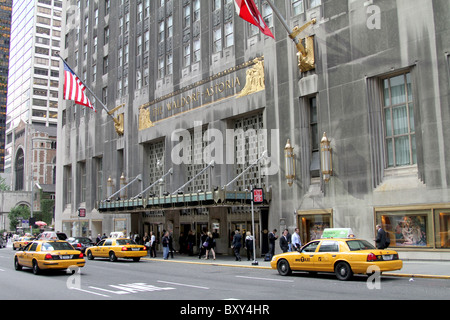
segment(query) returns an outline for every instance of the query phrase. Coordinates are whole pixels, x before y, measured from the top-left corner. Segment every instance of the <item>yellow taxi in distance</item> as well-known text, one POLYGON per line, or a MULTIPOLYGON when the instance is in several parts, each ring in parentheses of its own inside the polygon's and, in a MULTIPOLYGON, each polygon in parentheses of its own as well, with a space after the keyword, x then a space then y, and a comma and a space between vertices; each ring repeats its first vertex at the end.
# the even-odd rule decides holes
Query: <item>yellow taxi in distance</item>
POLYGON ((133 259, 133 261, 138 262, 142 256, 143 257, 147 255, 147 251, 145 246, 136 244, 133 240, 126 238, 108 238, 101 241, 94 246, 90 247, 86 249, 86 254, 89 260, 92 260, 96 257, 109 258, 110 261, 115 262, 118 258, 129 259, 133 259))
POLYGON ((13 242, 13 250, 21 249, 24 248, 27 244, 31 242, 33 238, 31 237, 20 237, 19 240, 13 242))
POLYGON ((403 262, 400 260, 397 252, 392 250, 383 250, 377 249, 371 244, 365 240, 353 238, 328 238, 310 241, 298 251, 280 254, 273 257, 271 263, 271 267, 278 270, 279 274, 283 276, 289 275, 294 271, 323 272, 334 272, 336 276, 339 280, 349 280, 355 274, 371 274, 374 272, 380 272, 399 270, 403 267, 403 262))
POLYGON ((14 265, 16 270, 20 271, 24 267, 32 268, 34 274, 39 274, 41 270, 49 269, 56 270, 64 270, 74 267, 84 267, 85 264, 84 255, 72 247, 68 242, 64 241, 38 240, 40 241, 31 241, 24 249, 16 253, 14 259, 14 265))

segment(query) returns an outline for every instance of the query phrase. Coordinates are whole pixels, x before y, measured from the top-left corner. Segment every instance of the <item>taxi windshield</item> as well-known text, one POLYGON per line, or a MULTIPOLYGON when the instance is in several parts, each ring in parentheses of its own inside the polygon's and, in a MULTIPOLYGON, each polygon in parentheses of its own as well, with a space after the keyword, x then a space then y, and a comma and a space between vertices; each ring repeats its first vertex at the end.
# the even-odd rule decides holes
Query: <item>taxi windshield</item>
POLYGON ((134 241, 130 239, 120 239, 116 240, 117 245, 134 245, 136 244, 135 241, 134 241))
POLYGON ((376 248, 366 240, 348 240, 347 242, 348 248, 349 246, 350 251, 367 250, 371 250, 376 248))
POLYGON ((46 242, 42 244, 42 245, 41 251, 45 251, 64 250, 74 250, 72 246, 69 243, 65 242, 46 242))

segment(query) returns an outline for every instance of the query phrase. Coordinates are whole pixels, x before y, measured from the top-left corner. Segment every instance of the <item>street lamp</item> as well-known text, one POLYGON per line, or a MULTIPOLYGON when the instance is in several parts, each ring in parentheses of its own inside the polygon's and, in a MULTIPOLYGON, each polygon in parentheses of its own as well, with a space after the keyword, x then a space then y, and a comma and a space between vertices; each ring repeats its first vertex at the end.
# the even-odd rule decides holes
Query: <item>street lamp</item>
POLYGON ((329 181, 332 174, 333 174, 332 167, 332 155, 331 142, 328 138, 326 134, 326 132, 324 132, 323 137, 320 144, 321 148, 321 168, 323 179, 326 183, 327 182, 329 181))
POLYGON ((289 139, 288 139, 284 150, 285 152, 285 159, 286 179, 289 186, 292 186, 295 178, 295 158, 294 149, 291 144, 289 139))

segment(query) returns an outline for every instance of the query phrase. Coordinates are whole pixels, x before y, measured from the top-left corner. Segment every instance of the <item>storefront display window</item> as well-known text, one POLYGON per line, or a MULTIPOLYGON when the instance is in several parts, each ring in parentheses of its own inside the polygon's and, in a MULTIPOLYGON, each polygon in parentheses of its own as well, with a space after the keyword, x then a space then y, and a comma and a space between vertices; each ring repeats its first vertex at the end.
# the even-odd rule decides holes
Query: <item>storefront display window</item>
POLYGON ((450 210, 447 205, 437 206, 423 207, 416 209, 411 206, 410 210, 395 210, 395 208, 383 208, 375 209, 376 213, 376 223, 381 224, 384 229, 389 232, 391 240, 391 247, 408 247, 446 249, 450 248, 450 210))
POLYGON ((312 240, 319 239, 321 238, 324 229, 332 227, 332 211, 298 211, 299 219, 299 224, 302 243, 306 243, 312 240))
POLYGON ((380 216, 382 228, 389 233, 391 240, 391 246, 399 247, 404 246, 429 246, 429 235, 428 226, 430 225, 429 220, 429 213, 425 212, 424 213, 404 212, 391 212, 387 213, 381 213, 380 216))
POLYGON ((441 248, 450 248, 450 209, 445 210, 435 210, 435 216, 436 236, 436 247, 441 248))

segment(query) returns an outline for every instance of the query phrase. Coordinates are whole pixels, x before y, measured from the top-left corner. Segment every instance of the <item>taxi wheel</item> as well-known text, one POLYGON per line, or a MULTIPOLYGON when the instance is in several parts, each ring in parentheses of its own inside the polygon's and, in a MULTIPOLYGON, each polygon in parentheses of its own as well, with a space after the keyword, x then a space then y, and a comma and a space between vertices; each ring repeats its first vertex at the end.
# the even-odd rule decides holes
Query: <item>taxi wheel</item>
POLYGON ((292 273, 292 271, 287 260, 283 259, 282 259, 278 262, 277 267, 277 269, 280 275, 285 276, 291 275, 292 273))
POLYGON ((349 264, 345 262, 339 262, 335 267, 335 274, 338 279, 344 281, 346 281, 352 278, 353 274, 353 273, 349 264))
POLYGON ((15 270, 20 271, 22 270, 22 267, 19 263, 17 258, 15 258, 14 263, 15 270))
POLYGON ((40 269, 36 260, 34 260, 33 263, 32 268, 33 274, 38 275, 40 273, 40 269))
POLYGON ((87 256, 88 260, 94 260, 94 257, 91 251, 90 250, 87 252, 87 256))
POLYGON ((109 254, 109 260, 112 262, 116 262, 117 260, 117 258, 114 252, 112 250, 109 254))

